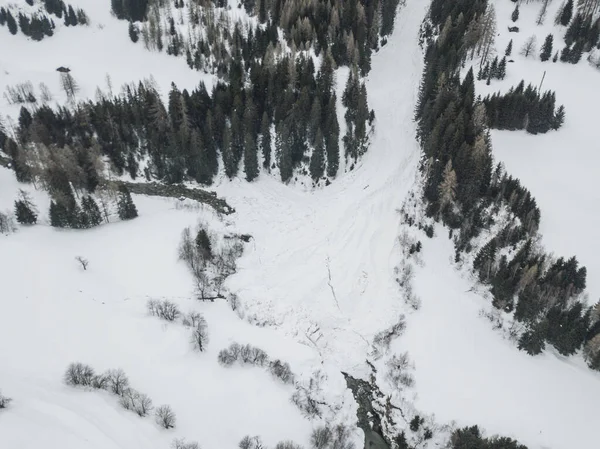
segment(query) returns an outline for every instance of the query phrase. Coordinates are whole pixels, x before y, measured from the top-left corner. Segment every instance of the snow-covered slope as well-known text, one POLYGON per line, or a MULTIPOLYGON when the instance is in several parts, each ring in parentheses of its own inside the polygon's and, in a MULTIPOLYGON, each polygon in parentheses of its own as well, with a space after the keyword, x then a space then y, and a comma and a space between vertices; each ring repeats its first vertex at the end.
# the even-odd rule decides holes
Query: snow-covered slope
MULTIPOLYGON (((342 176, 326 189, 306 192, 284 185, 265 175, 251 185, 241 180, 223 182, 215 188, 237 211, 222 221, 209 210, 177 210, 173 201, 135 196, 141 216, 134 221, 114 223, 87 231, 57 230, 43 224, 0 238, 0 272, 3 279, 0 300, 0 389, 15 401, 0 414, 0 447, 31 449, 44 444, 52 448, 166 448, 175 436, 199 441, 202 447, 235 447, 244 434, 261 435, 268 447, 288 438, 307 446, 311 428, 319 423, 305 419, 289 400, 294 388, 282 385, 260 368, 224 368, 217 364, 217 352, 233 341, 253 344, 288 362, 302 381, 319 369, 325 374, 324 395, 336 408, 326 418, 353 424, 357 409, 340 371, 364 377, 373 336, 407 314, 407 333, 392 344, 390 354, 408 351, 415 365, 416 387, 403 397, 444 423, 455 419, 459 425, 482 424, 489 432, 510 435, 535 448, 595 447, 600 395, 600 377, 576 362, 566 361, 549 353, 535 359, 519 351, 478 316, 487 301, 468 291, 472 285, 451 267, 452 247, 441 227, 432 241, 422 235, 424 266, 417 269, 414 286, 424 305, 414 313, 402 302, 394 270, 402 257, 398 237, 403 227, 398 211, 416 181, 419 148, 414 138, 413 109, 422 68, 422 53, 417 44, 418 29, 428 7, 425 1, 409 0, 398 14, 395 31, 386 46, 375 55, 368 85, 370 106, 376 110, 377 130, 370 150, 354 170, 342 176), (192 281, 183 264, 176 261, 180 230, 201 218, 216 230, 233 230, 254 236, 226 286, 241 298, 243 320, 224 302, 200 303, 192 299, 192 281), (178 428, 168 431, 119 407, 114 395, 73 389, 62 384, 62 372, 72 360, 88 363, 98 370, 123 367, 135 388, 150 395, 156 404, 170 403, 178 417, 178 428), (146 299, 165 297, 177 302, 183 310, 200 310, 207 319, 211 340, 206 354, 192 351, 187 329, 146 315, 146 299), (73 258, 79 254, 89 259, 90 267, 83 272, 73 258)), ((107 15, 108 2, 78 1, 92 19, 91 29, 66 29, 44 42, 34 43, 6 34, 16 50, 30 56, 38 53, 46 68, 36 69, 35 63, 1 55, 2 69, 14 74, 10 82, 58 77, 54 65, 69 65, 80 83, 92 92, 108 71, 116 85, 154 75, 164 92, 173 79, 185 88, 196 83, 200 76, 188 70, 183 60, 145 51, 126 40, 126 26, 107 15), (69 61, 55 62, 60 46, 77 45, 56 40, 77 31, 98 53, 114 36, 113 51, 102 61, 92 61, 93 51, 74 49, 69 61), (98 21, 105 23, 104 31, 95 27, 98 21)), ((19 187, 10 171, 0 168, 0 211, 11 207, 19 187)), ((397 400, 395 388, 381 378, 383 391, 397 400)), ((36 203, 45 211, 48 199, 36 192, 36 203)))

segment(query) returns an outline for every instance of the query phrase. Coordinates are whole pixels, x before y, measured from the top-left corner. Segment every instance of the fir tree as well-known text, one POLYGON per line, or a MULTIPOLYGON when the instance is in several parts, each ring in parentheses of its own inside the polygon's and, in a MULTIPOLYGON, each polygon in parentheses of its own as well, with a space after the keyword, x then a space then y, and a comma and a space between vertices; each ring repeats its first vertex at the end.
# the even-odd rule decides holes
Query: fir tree
POLYGON ((315 182, 324 175, 325 167, 324 141, 322 133, 320 129, 318 129, 316 134, 313 152, 310 160, 309 169, 311 177, 315 182))
POLYGON ((518 348, 525 351, 531 355, 536 355, 541 353, 545 348, 545 339, 546 325, 543 323, 535 326, 524 333, 519 340, 518 344, 518 348))
POLYGON ((133 22, 129 22, 129 29, 128 27, 129 36, 132 42, 136 44, 139 39, 139 36, 137 27, 135 26, 133 22))
POLYGON ((195 242, 197 248, 205 259, 212 259, 213 255, 212 250, 212 245, 209 236, 207 232, 204 228, 200 228, 198 232, 196 237, 195 242))
POLYGON ((511 55, 512 51, 513 44, 513 40, 511 39, 505 50, 505 56, 507 56, 507 57, 511 55))
POLYGON ((517 4, 511 15, 511 19, 514 23, 515 22, 518 20, 519 16, 519 5, 517 4))
POLYGON ((564 122, 565 116, 565 109, 563 105, 562 105, 557 109, 552 126, 553 129, 556 130, 560 128, 564 122))
POLYGON ((573 63, 571 64, 576 64, 580 61, 582 56, 584 43, 583 39, 580 39, 575 42, 575 44, 571 50, 569 56, 568 62, 573 63))
POLYGON ((133 201, 130 193, 128 188, 124 185, 119 188, 120 192, 119 198, 117 203, 118 215, 121 220, 127 220, 135 218, 139 215, 136 207, 133 201))
POLYGON ((101 223, 102 219, 101 213, 99 208, 95 200, 90 196, 88 195, 82 198, 82 214, 85 218, 88 226, 93 227, 97 226, 101 223))
POLYGON ((556 51, 552 59, 552 62, 555 63, 557 62, 559 56, 558 51, 556 51))
POLYGON ((564 26, 567 26, 571 20, 573 12, 573 0, 568 0, 563 9, 560 15, 560 24, 564 26))
POLYGON ((36 209, 31 200, 30 196, 25 191, 21 190, 19 197, 15 202, 15 212, 16 218, 19 223, 29 225, 37 223, 37 213, 36 209))
POLYGON ((327 175, 332 178, 336 176, 339 168, 339 134, 340 130, 337 118, 337 114, 335 105, 336 99, 335 93, 333 93, 330 98, 327 109, 326 129, 325 133, 326 139, 327 171, 327 175))
POLYGON ((543 62, 547 61, 550 57, 552 53, 553 47, 553 35, 549 33, 546 38, 541 50, 540 58, 543 62))
POLYGON ((11 13, 9 9, 7 12, 6 20, 8 29, 11 34, 16 35, 18 30, 18 26, 16 21, 12 14, 11 13))
POLYGON ((252 136, 250 131, 246 131, 245 135, 244 156, 244 171, 246 176, 246 180, 250 182, 257 178, 259 174, 258 157, 258 150, 256 142, 252 136))
POLYGON ((506 63, 507 65, 506 57, 503 57, 498 66, 498 71, 497 75, 498 79, 502 80, 505 78, 506 74, 506 63))
MULTIPOLYGON (((261 134, 260 146, 263 159, 263 167, 270 171, 271 157, 271 125, 267 114, 265 110, 262 117, 260 134, 261 134)), ((266 0, 260 0, 263 2, 266 0)))

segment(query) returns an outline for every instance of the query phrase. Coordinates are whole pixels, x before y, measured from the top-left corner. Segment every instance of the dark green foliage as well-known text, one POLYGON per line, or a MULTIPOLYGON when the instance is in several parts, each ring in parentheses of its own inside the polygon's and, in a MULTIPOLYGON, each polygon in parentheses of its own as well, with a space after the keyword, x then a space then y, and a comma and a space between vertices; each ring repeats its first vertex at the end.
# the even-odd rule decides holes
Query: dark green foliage
POLYGON ((314 147, 310 162, 309 168, 311 177, 315 182, 324 175, 325 167, 325 158, 324 139, 320 129, 319 129, 315 138, 314 143, 314 147))
POLYGON ((17 221, 21 224, 31 225, 37 223, 37 214, 34 206, 28 196, 23 193, 20 198, 15 201, 15 214, 17 221))
POLYGON ((394 439, 395 447, 397 449, 410 449, 410 447, 406 438, 405 433, 403 430, 402 432, 397 435, 394 439))
POLYGON ((540 323, 532 329, 527 330, 519 339, 518 348, 524 351, 531 355, 537 355, 541 353, 545 348, 545 341, 546 327, 544 323, 540 323))
POLYGON ((517 4, 511 15, 511 19, 514 23, 515 22, 518 20, 519 16, 519 5, 517 4))
POLYGON ((137 28, 132 21, 131 23, 130 21, 128 29, 129 36, 132 42, 136 43, 139 39, 139 33, 137 28))
POLYGON ((571 20, 573 12, 573 0, 568 0, 561 12, 560 17, 560 24, 564 26, 567 26, 571 20))
POLYGON ((382 37, 390 35, 394 29, 394 25, 396 13, 400 0, 381 0, 381 24, 380 33, 382 37))
POLYGON ((513 44, 513 40, 511 39, 508 44, 506 49, 505 50, 505 56, 507 56, 507 57, 511 55, 512 51, 513 44))
POLYGON ((97 204, 91 196, 87 195, 82 198, 82 212, 81 210, 82 217, 80 221, 86 225, 81 227, 93 227, 97 226, 102 222, 102 218, 100 210, 97 204))
POLYGON ((15 36, 18 31, 18 26, 16 21, 14 17, 11 13, 9 9, 6 14, 6 21, 9 32, 15 36))
POLYGON ((471 426, 455 430, 452 434, 450 440, 450 449, 527 449, 527 447, 508 437, 498 437, 484 438, 481 433, 478 426, 471 426))
POLYGON ((497 93, 483 99, 488 115, 488 123, 491 128, 515 130, 524 129, 533 134, 548 132, 555 125, 555 93, 547 90, 541 97, 536 88, 531 85, 524 87, 524 80, 516 88, 512 88, 504 95, 497 93))
POLYGON ((417 432, 422 424, 424 423, 424 419, 419 416, 420 415, 415 415, 409 424, 409 427, 412 432, 417 432))
POLYGON ((148 0, 111 0, 111 8, 114 15, 121 20, 129 20, 134 22, 139 21, 145 21, 148 3, 148 0))
POLYGON ((127 220, 135 218, 139 215, 136 207, 132 199, 131 195, 129 191, 126 186, 121 186, 120 191, 119 198, 117 203, 118 215, 121 220, 127 220))
POLYGON ((541 61, 546 61, 551 58, 550 57, 552 53, 553 47, 553 36, 554 35, 550 34, 546 37, 544 44, 543 44, 540 56, 541 61))
POLYGON ((202 254, 205 259, 211 259, 213 256, 212 249, 212 245, 209 237, 207 232, 204 228, 200 228, 196 237, 195 242, 198 249, 202 254))

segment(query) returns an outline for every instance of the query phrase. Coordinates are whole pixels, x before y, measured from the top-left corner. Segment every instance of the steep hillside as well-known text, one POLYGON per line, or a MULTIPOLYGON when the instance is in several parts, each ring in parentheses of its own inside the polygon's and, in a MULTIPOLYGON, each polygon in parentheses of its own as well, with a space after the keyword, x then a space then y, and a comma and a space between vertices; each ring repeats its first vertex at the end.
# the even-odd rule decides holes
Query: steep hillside
MULTIPOLYGON (((472 440, 459 446, 456 429, 479 424, 485 436, 505 435, 532 449, 596 447, 600 374, 588 368, 578 351, 572 358, 561 355, 549 344, 535 358, 517 348, 523 330, 508 307, 499 307, 487 277, 494 263, 472 270, 477 252, 508 222, 520 239, 497 252, 514 258, 523 246, 522 235, 537 237, 537 222, 512 208, 509 198, 497 207, 481 198, 483 189, 463 189, 463 176, 481 154, 462 158, 432 152, 431 138, 440 128, 416 139, 424 124, 413 116, 429 86, 437 104, 457 100, 447 110, 470 109, 476 98, 465 80, 469 63, 459 79, 460 60, 425 48, 450 36, 460 42, 461 20, 435 22, 427 13, 429 2, 409 0, 398 9, 394 31, 372 56, 371 69, 364 81, 375 119, 368 152, 343 169, 335 179, 314 188, 298 170, 299 182, 282 183, 277 168, 269 176, 265 167, 254 181, 226 176, 222 163, 210 189, 236 211, 227 216, 193 200, 132 195, 140 216, 121 220, 110 181, 116 177, 108 170, 93 196, 99 201, 108 196, 107 222, 90 229, 57 228, 48 210, 58 200, 51 176, 35 183, 17 183, 14 171, 0 166, 0 211, 9 216, 21 188, 27 191, 39 211, 38 223, 0 236, 0 392, 13 400, 6 409, 0 409, 0 446, 9 448, 122 449, 134 447, 196 449, 192 446, 172 445, 175 438, 198 442, 200 447, 299 449, 288 440, 310 449, 354 449, 373 442, 375 449, 520 448, 513 440, 496 447, 472 440), (122 368, 134 389, 151 397, 154 406, 169 404, 178 418, 174 428, 162 428, 153 415, 126 410, 121 404, 140 400, 132 392, 112 394, 109 387, 67 385, 63 375, 71 362, 88 363, 97 373, 122 368), (442 62, 431 85, 426 83, 433 55, 456 63, 447 79, 442 62), (161 319, 154 301, 169 300, 181 313, 172 320, 161 319), (486 224, 473 236, 463 230, 475 221, 466 211, 476 205, 486 224), (263 350, 249 351, 233 362, 234 342, 263 350), (315 431, 325 425, 334 430, 329 441, 319 440, 315 431), (449 199, 432 212, 433 196, 449 199), (187 226, 192 240, 181 246, 187 226), (227 259, 223 254, 234 247, 235 255, 227 259)), ((58 65, 69 67, 79 83, 81 100, 93 98, 97 86, 107 93, 105 74, 110 73, 114 87, 152 77, 165 103, 173 80, 182 89, 216 85, 217 76, 190 70, 185 59, 150 50, 128 39, 128 24, 111 16, 109 1, 72 0, 89 15, 89 26, 57 26, 54 34, 38 43, 0 27, 1 42, 10 42, 10 52, 0 52, 0 89, 28 80, 47 83, 58 104, 70 103, 61 93, 58 65)), ((580 84, 592 85, 592 67, 541 63, 515 56, 504 80, 471 81, 478 94, 504 90, 548 67, 545 86, 557 89, 557 103, 567 105, 565 126, 545 134, 491 130, 489 141, 484 121, 476 125, 481 139, 472 149, 475 154, 486 143, 485 163, 505 159, 508 172, 519 176, 539 199, 546 250, 580 254, 576 244, 554 247, 552 239, 570 234, 557 223, 559 214, 541 183, 566 153, 560 142, 576 142, 586 153, 594 142, 587 110, 595 101, 563 98, 581 87, 565 88, 559 77, 581 76, 580 84), (533 169, 524 154, 532 151, 541 159, 533 169), (547 145, 557 159, 539 155, 547 145)), ((343 136, 345 119, 341 103, 351 68, 337 67, 332 91, 343 136)), ((503 31, 515 4, 497 0, 499 37, 494 48, 500 54, 509 35, 503 31)), ((0 102, 10 136, 15 135, 20 107, 0 102)), ((577 175, 560 177, 580 195, 590 194, 577 179, 583 164, 578 158, 572 163, 577 175)), ((537 5, 523 3, 519 26, 531 20, 537 5)), ((490 197, 504 198, 505 178, 485 193, 490 197)), ((486 4, 433 2, 441 9, 486 4)), ((82 204, 86 188, 73 188, 73 202, 82 204)), ((227 13, 249 19, 242 4, 227 13)), ((553 28, 550 13, 538 41, 553 28)), ((145 154, 139 161, 142 168, 152 165, 145 154)), ((592 261, 588 268, 588 280, 596 271, 592 261)), ((449 146, 455 138, 433 142, 449 146)), ((32 9, 24 2, 11 8, 32 9)), ((183 18, 177 32, 186 33, 183 18)))

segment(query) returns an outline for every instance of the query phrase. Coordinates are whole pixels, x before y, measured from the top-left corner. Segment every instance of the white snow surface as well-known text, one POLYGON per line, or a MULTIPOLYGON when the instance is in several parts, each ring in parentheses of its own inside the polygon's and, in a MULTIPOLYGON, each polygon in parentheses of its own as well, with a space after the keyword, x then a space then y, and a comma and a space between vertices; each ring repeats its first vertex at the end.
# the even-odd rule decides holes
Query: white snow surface
MULTIPOLYGON (((469 290, 472 284, 451 266, 452 246, 444 229, 438 228, 432 241, 422 235, 424 267, 418 268, 414 286, 424 305, 411 314, 400 298, 393 271, 399 260, 400 208, 416 179, 419 148, 414 138, 413 110, 422 68, 422 53, 417 44, 418 29, 429 2, 410 0, 398 15, 394 34, 375 57, 368 81, 369 102, 376 114, 376 131, 371 149, 356 168, 324 189, 309 192, 283 185, 265 174, 251 185, 241 180, 220 183, 215 190, 237 210, 222 222, 209 210, 176 210, 172 200, 134 196, 141 216, 130 222, 118 222, 83 231, 53 229, 44 222, 49 199, 28 185, 43 215, 41 225, 20 228, 15 234, 0 237, 0 361, 0 390, 15 400, 7 410, 0 411, 0 447, 26 449, 38 448, 83 449, 167 448, 175 436, 198 441, 202 447, 234 448, 245 434, 260 435, 269 447, 286 438, 307 446, 312 426, 288 400, 294 389, 279 383, 262 368, 222 368, 216 361, 218 351, 234 341, 256 345, 291 364, 294 373, 306 380, 317 368, 326 373, 325 395, 338 409, 335 420, 352 424, 357 409, 339 371, 361 376, 368 374, 365 362, 373 335, 395 323, 401 313, 408 313, 406 334, 392 344, 392 351, 408 351, 415 364, 415 404, 422 411, 435 414, 440 423, 456 420, 457 425, 481 424, 489 434, 501 433, 518 439, 533 449, 593 448, 597 445, 596 425, 600 417, 600 377, 575 360, 566 360, 548 352, 534 358, 520 352, 477 315, 487 302, 469 290), (177 263, 177 246, 182 229, 202 219, 217 231, 238 231, 254 236, 226 286, 240 297, 246 317, 242 320, 225 302, 201 303, 192 299, 192 280, 182 263, 177 263), (156 405, 170 403, 179 418, 177 428, 166 432, 147 419, 121 409, 112 394, 69 388, 62 383, 62 373, 72 360, 91 364, 97 371, 123 367, 135 388, 149 395, 156 405), (195 353, 189 345, 189 329, 146 315, 147 298, 169 298, 185 310, 200 310, 207 319, 211 339, 206 353, 195 353), (79 254, 89 259, 89 269, 83 272, 73 258, 79 254)), ((65 29, 38 44, 0 34, 18 52, 39 52, 43 65, 0 52, 0 65, 17 81, 54 75, 55 65, 71 65, 72 70, 89 49, 83 47, 66 62, 54 62, 72 33, 90 34, 86 44, 95 49, 112 41, 113 49, 103 62, 89 61, 78 80, 93 90, 108 71, 118 83, 154 76, 163 90, 175 79, 187 80, 192 88, 201 76, 188 70, 183 60, 138 49, 124 36, 112 36, 109 26, 127 28, 107 14, 108 2, 72 1, 85 8, 93 23, 91 30, 65 29), (106 33, 94 28, 97 21, 105 22, 106 33), (96 80, 93 67, 103 67, 96 80)), ((10 209, 19 187, 10 171, 0 168, 0 210, 10 209)), ((551 212, 539 198, 544 218, 551 212)), ((493 133, 495 149, 503 145, 493 133)))

